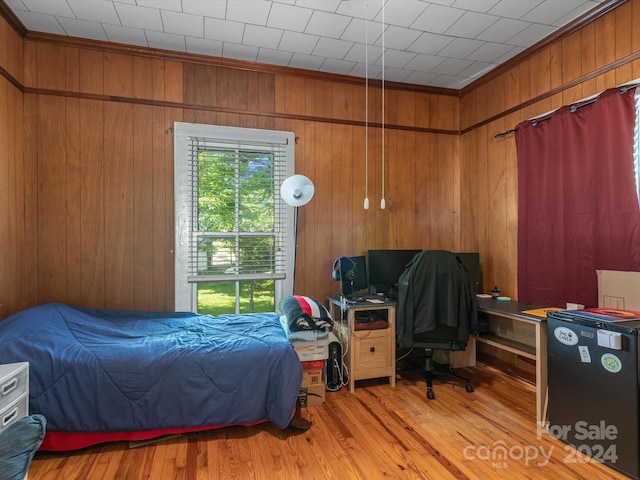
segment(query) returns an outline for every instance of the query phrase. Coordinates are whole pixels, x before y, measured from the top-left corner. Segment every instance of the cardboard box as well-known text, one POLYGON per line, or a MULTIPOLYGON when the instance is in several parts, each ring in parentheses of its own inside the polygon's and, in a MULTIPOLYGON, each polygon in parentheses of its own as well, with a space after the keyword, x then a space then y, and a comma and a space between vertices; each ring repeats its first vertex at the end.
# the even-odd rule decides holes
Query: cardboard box
POLYGON ((640 272, 625 271, 597 270, 598 288, 598 307, 603 308, 612 308, 625 310, 640 311, 640 272))
POLYGON ((318 385, 323 382, 324 376, 324 372, 325 360, 317 360, 311 361, 301 362, 303 367, 303 374, 302 385, 303 387, 315 385, 318 385))
POLYGON ((328 357, 328 350, 329 338, 325 336, 325 338, 313 341, 300 341, 296 340, 291 342, 301 362, 317 360, 326 360, 328 357))
POLYGON ((317 385, 303 386, 300 390, 299 397, 301 406, 305 407, 321 405, 325 402, 326 388, 324 382, 317 385))

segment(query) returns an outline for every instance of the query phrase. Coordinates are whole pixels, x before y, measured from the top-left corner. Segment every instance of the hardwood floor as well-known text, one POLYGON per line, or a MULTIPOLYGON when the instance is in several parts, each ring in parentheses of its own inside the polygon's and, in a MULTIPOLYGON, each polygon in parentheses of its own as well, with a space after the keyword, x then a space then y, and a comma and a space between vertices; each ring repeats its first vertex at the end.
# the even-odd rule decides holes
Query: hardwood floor
POLYGON ((38 452, 31 465, 28 480, 193 479, 462 479, 623 479, 627 477, 606 466, 576 455, 572 449, 545 433, 538 433, 535 422, 534 391, 532 385, 483 364, 476 367, 460 370, 472 378, 475 393, 466 393, 463 384, 441 378, 434 382, 435 400, 426 400, 423 376, 418 371, 399 374, 396 388, 392 389, 385 380, 358 381, 354 395, 344 388, 337 392, 328 392, 325 405, 303 409, 303 417, 313 421, 313 426, 304 433, 278 429, 269 424, 250 427, 233 427, 181 436, 134 448, 125 443, 112 444, 69 453, 38 452))

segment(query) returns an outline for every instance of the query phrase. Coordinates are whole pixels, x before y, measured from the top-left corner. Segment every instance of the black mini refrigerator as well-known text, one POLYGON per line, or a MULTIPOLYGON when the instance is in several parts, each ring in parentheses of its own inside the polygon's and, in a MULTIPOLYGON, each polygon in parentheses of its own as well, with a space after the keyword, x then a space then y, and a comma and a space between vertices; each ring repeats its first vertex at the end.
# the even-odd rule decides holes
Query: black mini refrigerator
POLYGON ((638 331, 640 327, 640 313, 611 309, 588 309, 572 311, 550 311, 547 315, 548 361, 548 398, 549 434, 571 445, 574 449, 567 449, 566 461, 578 461, 586 455, 636 479, 640 479, 640 392, 638 331))

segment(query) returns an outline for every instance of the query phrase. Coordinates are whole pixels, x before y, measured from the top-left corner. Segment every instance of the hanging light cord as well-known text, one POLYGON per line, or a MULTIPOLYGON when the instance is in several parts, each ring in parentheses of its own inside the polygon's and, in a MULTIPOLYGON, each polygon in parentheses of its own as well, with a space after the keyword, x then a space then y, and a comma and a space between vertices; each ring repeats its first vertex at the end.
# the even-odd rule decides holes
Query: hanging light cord
POLYGON ((369 208, 368 188, 368 102, 368 51, 368 4, 366 4, 365 27, 365 191, 364 208, 365 210, 369 208))
POLYGON ((381 140, 382 148, 382 171, 381 175, 382 179, 382 190, 381 209, 385 209, 386 205, 385 198, 385 138, 384 134, 385 124, 385 0, 382 0, 382 119, 381 126, 382 142, 381 140))

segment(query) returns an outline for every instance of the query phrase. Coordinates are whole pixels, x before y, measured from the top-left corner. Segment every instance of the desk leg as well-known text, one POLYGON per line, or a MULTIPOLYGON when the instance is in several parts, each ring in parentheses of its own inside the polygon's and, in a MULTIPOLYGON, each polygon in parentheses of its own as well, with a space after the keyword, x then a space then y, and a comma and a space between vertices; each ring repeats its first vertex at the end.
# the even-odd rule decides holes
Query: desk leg
POLYGON ((546 401, 548 393, 547 348, 547 338, 546 323, 541 322, 536 324, 535 335, 536 333, 536 419, 539 426, 546 426, 546 401))

